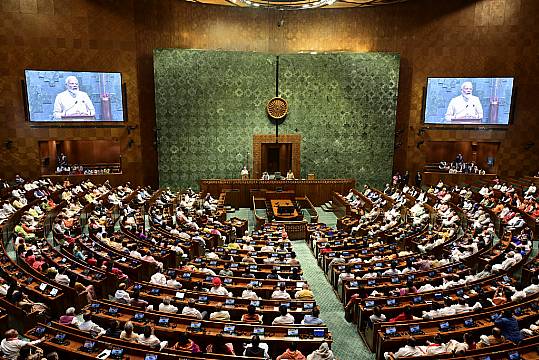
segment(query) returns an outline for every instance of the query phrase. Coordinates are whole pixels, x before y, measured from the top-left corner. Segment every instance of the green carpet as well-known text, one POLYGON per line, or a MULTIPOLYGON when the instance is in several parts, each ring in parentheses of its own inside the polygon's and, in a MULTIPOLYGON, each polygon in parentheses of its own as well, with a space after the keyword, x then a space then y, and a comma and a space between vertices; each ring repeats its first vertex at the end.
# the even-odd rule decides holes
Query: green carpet
POLYGON ((304 241, 294 241, 293 248, 297 255, 301 265, 305 278, 310 285, 314 293, 316 301, 321 310, 321 319, 324 320, 333 335, 333 342, 332 349, 339 360, 347 360, 374 359, 374 355, 366 347, 356 331, 355 325, 347 322, 344 318, 344 313, 343 306, 337 297, 330 284, 327 280, 322 270, 318 265, 315 258, 304 241))

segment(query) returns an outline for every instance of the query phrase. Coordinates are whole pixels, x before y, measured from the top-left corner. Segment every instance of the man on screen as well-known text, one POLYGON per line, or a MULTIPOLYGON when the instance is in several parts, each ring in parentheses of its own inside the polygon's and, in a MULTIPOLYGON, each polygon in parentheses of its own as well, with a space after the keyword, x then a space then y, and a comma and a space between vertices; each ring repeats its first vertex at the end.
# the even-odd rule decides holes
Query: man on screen
POLYGON ((483 119, 483 111, 482 106, 477 96, 472 95, 473 86, 471 82, 467 81, 461 84, 461 95, 453 98, 449 103, 445 117, 446 121, 466 119, 483 119))
POLYGON ((54 114, 53 112, 54 119, 61 119, 64 117, 91 116, 95 116, 95 109, 93 104, 87 93, 79 90, 79 86, 78 79, 74 76, 68 76, 65 80, 65 84, 66 90, 57 95, 54 104, 54 114))

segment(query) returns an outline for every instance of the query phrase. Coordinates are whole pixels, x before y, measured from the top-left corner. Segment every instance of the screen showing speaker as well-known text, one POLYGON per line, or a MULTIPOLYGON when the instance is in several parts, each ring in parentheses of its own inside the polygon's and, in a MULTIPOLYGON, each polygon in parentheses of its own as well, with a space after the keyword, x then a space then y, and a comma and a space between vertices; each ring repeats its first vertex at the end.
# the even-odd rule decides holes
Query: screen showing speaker
POLYGON ((119 122, 124 121, 124 106, 122 88, 122 78, 121 73, 113 72, 85 72, 46 70, 25 70, 25 93, 28 119, 32 122, 83 121, 114 121, 119 122))
POLYGON ((510 121, 513 92, 514 78, 510 77, 474 78, 433 78, 427 78, 427 83, 424 114, 424 124, 465 125, 508 125, 510 121))

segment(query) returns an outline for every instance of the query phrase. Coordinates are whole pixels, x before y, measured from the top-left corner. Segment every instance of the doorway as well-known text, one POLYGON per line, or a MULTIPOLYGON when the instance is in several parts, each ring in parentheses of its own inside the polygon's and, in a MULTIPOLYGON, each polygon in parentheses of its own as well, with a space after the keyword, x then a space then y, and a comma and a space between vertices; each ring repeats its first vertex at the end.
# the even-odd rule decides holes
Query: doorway
POLYGON ((274 174, 277 172, 284 176, 292 167, 292 143, 266 143, 262 145, 262 163, 261 165, 262 171, 266 171, 270 174, 274 174))
POLYGON ((280 134, 278 140, 275 135, 263 134, 255 134, 253 137, 253 173, 255 179, 259 179, 265 170, 271 175, 280 172, 282 176, 286 176, 288 170, 292 170, 296 178, 300 178, 301 174, 300 169, 300 158, 301 134, 280 134))

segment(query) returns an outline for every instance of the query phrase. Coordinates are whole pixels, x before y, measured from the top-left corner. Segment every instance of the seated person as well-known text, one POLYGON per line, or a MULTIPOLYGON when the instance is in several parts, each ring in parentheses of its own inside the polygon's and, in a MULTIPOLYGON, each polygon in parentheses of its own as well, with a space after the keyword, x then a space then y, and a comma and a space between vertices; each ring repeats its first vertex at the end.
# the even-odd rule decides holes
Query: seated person
POLYGON ((120 283, 117 290, 116 291, 114 296, 114 300, 120 302, 120 303, 129 304, 131 300, 131 298, 129 294, 126 290, 127 286, 126 283, 120 283))
POLYGON ((291 298, 290 294, 287 293, 284 286, 276 286, 271 296, 271 299, 278 300, 290 300, 291 298))
POLYGON ((273 320, 272 325, 289 325, 294 324, 295 319, 292 315, 288 313, 288 309, 286 305, 281 305, 279 308, 280 316, 277 317, 273 320))
POLYGON ((291 342, 288 347, 286 351, 277 357, 276 360, 304 360, 306 359, 304 355, 297 349, 297 343, 295 342, 291 342))
POLYGON ((215 307, 215 311, 210 314, 210 320, 229 321, 230 319, 230 315, 228 311, 224 310, 221 304, 217 304, 215 307))
POLYGON ((127 321, 124 326, 124 330, 120 333, 120 339, 123 340, 130 342, 134 342, 134 343, 138 342, 138 340, 139 334, 136 333, 132 330, 134 329, 133 324, 131 321, 127 321))
POLYGON ((206 352, 211 353, 229 355, 235 355, 233 344, 225 342, 225 340, 222 334, 217 334, 212 340, 212 344, 209 344, 206 348, 206 352))
POLYGON ((302 289, 296 292, 295 297, 296 299, 301 300, 310 300, 314 299, 314 295, 312 291, 310 289, 308 284, 306 282, 304 285, 303 283, 302 289))
POLYGON ((241 298, 243 299, 258 300, 259 298, 255 291, 252 289, 254 289, 253 285, 249 284, 248 284, 243 292, 241 298))
POLYGON ((268 351, 269 349, 267 344, 263 343, 260 342, 260 338, 258 335, 254 335, 251 340, 251 343, 247 345, 243 354, 243 356, 258 357, 266 359, 264 360, 269 360, 270 358, 268 351))
POLYGON ((65 325, 78 325, 78 320, 77 320, 74 307, 71 307, 67 309, 65 315, 60 316, 59 321, 60 324, 65 325))
POLYGON ((200 347, 192 340, 188 338, 187 334, 181 331, 178 335, 178 341, 173 347, 173 349, 178 350, 187 351, 193 353, 201 353, 200 347))
POLYGON ((412 357, 419 356, 423 355, 423 351, 421 349, 417 344, 415 337, 410 337, 407 341, 406 345, 400 348, 397 352, 393 353, 394 352, 388 352, 384 353, 384 358, 387 360, 397 359, 405 357, 412 357))
POLYGON ((182 315, 185 315, 194 317, 200 320, 202 320, 204 316, 199 310, 195 308, 196 300, 191 298, 188 300, 188 304, 184 307, 182 311, 182 315))
POLYGON ((320 312, 319 307, 314 307, 310 315, 308 314, 304 316, 304 318, 301 323, 307 325, 321 325, 325 322, 319 318, 320 312))
POLYGON ((46 339, 44 337, 37 340, 32 341, 28 341, 19 339, 19 334, 17 330, 13 329, 10 329, 5 332, 5 338, 1 341, 0 345, 0 349, 3 355, 5 360, 14 360, 19 359, 19 356, 21 349, 30 345, 32 346, 41 343, 46 339))
POLYGON ((142 345, 145 345, 155 349, 159 349, 161 346, 161 342, 153 333, 153 328, 148 325, 143 328, 143 333, 140 334, 138 338, 138 343, 142 345))
POLYGON ((290 170, 287 172, 286 179, 287 180, 294 180, 295 178, 293 173, 292 170, 290 170))
POLYGON ((247 313, 242 315, 241 320, 243 322, 253 324, 261 324, 262 322, 262 315, 256 313, 256 308, 254 305, 250 304, 247 307, 247 313))
POLYGON ((333 353, 329 348, 329 346, 327 342, 323 342, 318 349, 313 352, 309 355, 308 355, 306 359, 309 360, 335 360, 335 357, 333 353))
POLYGON ((480 336, 480 340, 477 344, 476 346, 478 349, 490 346, 501 344, 505 342, 505 337, 501 334, 501 330, 497 327, 492 328, 492 332, 490 336, 482 335, 480 336))
POLYGON ((94 322, 93 321, 93 317, 91 313, 90 312, 86 312, 83 316, 83 322, 78 325, 79 330, 87 332, 91 334, 92 336, 97 337, 101 336, 101 335, 105 334, 106 331, 101 327, 94 322))
POLYGON ((172 300, 170 297, 166 297, 162 300, 164 301, 159 305, 159 311, 164 312, 172 313, 176 313, 178 312, 178 308, 175 306, 171 304, 172 300))
POLYGON ((118 321, 116 320, 112 320, 109 327, 106 331, 105 336, 106 336, 119 339, 122 331, 120 328, 120 325, 118 321))

